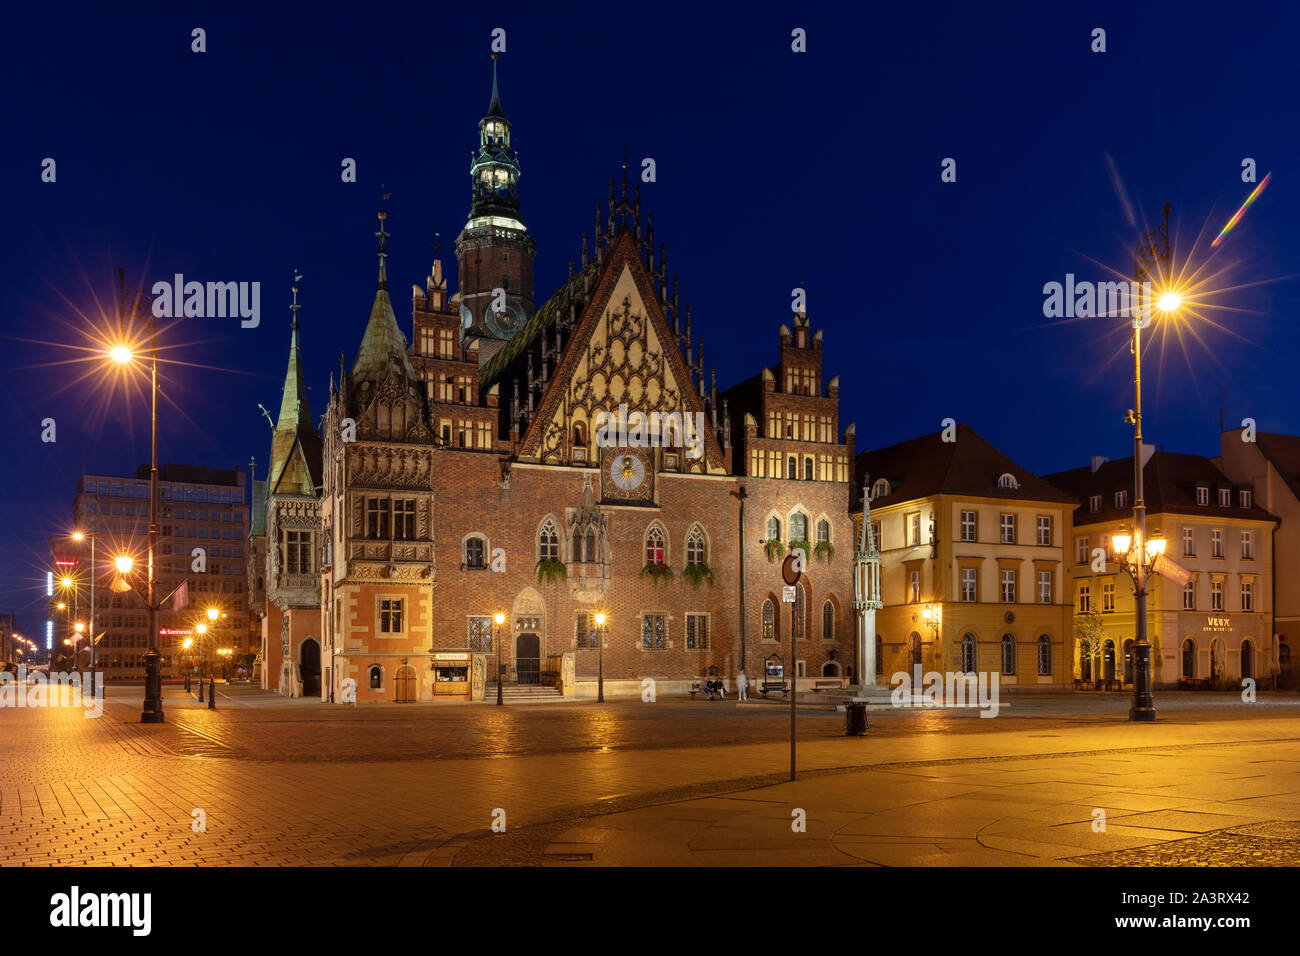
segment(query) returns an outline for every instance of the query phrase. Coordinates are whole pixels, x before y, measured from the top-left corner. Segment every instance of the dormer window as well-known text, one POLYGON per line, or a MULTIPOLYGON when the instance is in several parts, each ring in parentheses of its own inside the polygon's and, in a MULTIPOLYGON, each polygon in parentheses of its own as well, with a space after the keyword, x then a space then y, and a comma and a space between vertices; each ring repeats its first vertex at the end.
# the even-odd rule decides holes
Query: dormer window
POLYGON ((1243 509, 1248 509, 1252 507, 1252 491, 1243 489, 1239 491, 1239 497, 1240 507, 1243 509))
POLYGON ((1101 495, 1097 494, 1089 497, 1089 511, 1094 514, 1099 513, 1101 506, 1101 495))
POLYGON ((1019 485, 1015 476, 1009 473, 1003 473, 998 479, 998 488, 1006 490, 1019 490, 1019 485))
POLYGON ((1209 491, 1208 486, 1202 485, 1198 485, 1196 489, 1196 502, 1198 506, 1208 506, 1209 502, 1209 491))
POLYGON ((1115 507, 1118 511, 1127 508, 1128 498, 1127 490, 1116 491, 1114 497, 1115 507))
POLYGON ((1226 488, 1218 489, 1218 503, 1220 507, 1231 507, 1231 490, 1226 488))
POLYGON ((890 486, 888 481, 882 478, 877 480, 873 486, 871 495, 873 500, 888 495, 890 491, 890 486))

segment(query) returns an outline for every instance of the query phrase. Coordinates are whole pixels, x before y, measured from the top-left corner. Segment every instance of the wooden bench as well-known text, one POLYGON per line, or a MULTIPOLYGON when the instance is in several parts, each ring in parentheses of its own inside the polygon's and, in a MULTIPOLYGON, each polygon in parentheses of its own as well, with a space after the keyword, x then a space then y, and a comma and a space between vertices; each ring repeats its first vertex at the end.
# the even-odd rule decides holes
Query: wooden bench
POLYGON ((815 692, 819 692, 824 689, 840 689, 843 685, 841 680, 837 679, 828 679, 822 680, 820 679, 815 681, 812 690, 815 692))

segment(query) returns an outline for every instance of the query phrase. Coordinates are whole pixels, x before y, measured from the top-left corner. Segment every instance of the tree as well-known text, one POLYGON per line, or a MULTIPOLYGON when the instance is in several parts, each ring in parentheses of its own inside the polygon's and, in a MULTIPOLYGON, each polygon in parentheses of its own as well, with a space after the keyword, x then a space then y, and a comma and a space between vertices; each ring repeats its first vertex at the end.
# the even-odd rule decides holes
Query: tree
POLYGON ((1085 660, 1090 661, 1090 678, 1095 681, 1099 679, 1099 666, 1101 661, 1103 642, 1106 636, 1105 625, 1102 615, 1093 607, 1086 612, 1076 614, 1074 624, 1075 638, 1077 651, 1074 675, 1076 679, 1082 679, 1082 665, 1085 660))

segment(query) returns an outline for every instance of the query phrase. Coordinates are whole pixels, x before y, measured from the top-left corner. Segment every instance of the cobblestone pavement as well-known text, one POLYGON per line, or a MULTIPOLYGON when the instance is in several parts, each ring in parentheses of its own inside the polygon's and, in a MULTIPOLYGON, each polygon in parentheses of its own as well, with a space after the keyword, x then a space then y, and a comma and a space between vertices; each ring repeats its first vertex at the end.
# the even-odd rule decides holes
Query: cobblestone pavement
POLYGON ((953 712, 874 712, 866 738, 845 738, 837 713, 804 709, 800 723, 800 782, 778 783, 788 765, 788 722, 783 705, 677 700, 491 706, 469 704, 345 707, 278 698, 245 688, 221 686, 215 712, 168 687, 166 725, 139 725, 140 688, 110 687, 102 718, 87 719, 72 709, 0 709, 0 865, 312 865, 492 863, 929 863, 1134 862, 1089 858, 1223 831, 1239 839, 1269 840, 1242 827, 1300 819, 1300 697, 1265 697, 1251 706, 1229 695, 1163 695, 1156 726, 1128 723, 1126 699, 1117 695, 1016 699, 993 721, 953 712), (808 833, 790 832, 791 807, 808 810, 808 833), (1091 833, 1092 807, 1108 811, 1107 833, 1091 833), (488 830, 497 809, 506 815, 506 834, 488 830), (206 831, 194 832, 196 809, 205 817, 206 831))

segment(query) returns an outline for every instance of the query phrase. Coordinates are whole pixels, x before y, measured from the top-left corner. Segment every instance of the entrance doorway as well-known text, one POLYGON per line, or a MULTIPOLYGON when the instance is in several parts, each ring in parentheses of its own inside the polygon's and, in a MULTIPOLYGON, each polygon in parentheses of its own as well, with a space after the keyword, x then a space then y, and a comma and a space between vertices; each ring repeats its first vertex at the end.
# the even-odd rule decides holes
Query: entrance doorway
POLYGON ((321 692, 321 673, 320 648, 317 641, 309 638, 303 642, 300 648, 299 668, 303 686, 303 697, 319 697, 321 692))
POLYGON ((920 635, 914 632, 909 635, 908 642, 908 656, 909 670, 922 664, 922 644, 920 635))
POLYGON ((416 702, 417 675, 414 666, 404 663, 397 670, 394 677, 395 695, 394 702, 416 702))
POLYGON ((529 633, 519 634, 516 643, 516 661, 517 683, 521 685, 530 684, 538 684, 540 679, 540 640, 537 634, 529 633))

